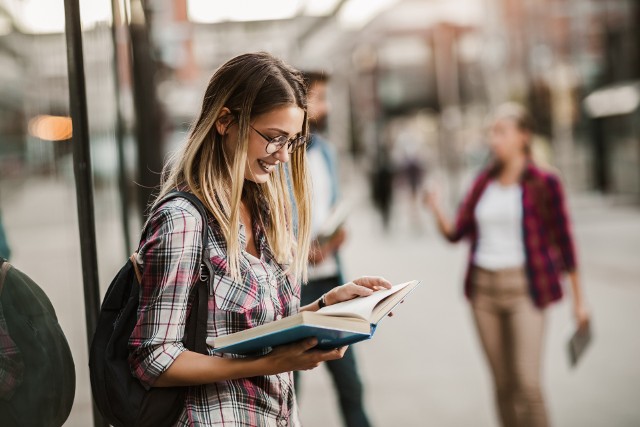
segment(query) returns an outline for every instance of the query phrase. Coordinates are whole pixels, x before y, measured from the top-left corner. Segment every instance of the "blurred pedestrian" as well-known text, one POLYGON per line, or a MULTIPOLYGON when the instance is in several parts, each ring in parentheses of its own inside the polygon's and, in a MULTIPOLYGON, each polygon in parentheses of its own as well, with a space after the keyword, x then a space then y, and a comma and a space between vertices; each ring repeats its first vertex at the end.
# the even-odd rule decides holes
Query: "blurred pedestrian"
POLYGON ((392 207, 394 191, 393 184, 395 172, 391 161, 391 156, 386 145, 382 145, 379 149, 376 158, 373 171, 371 173, 371 188, 374 205, 379 211, 381 215, 383 228, 385 231, 389 231, 391 219, 392 207))
POLYGON ((562 297, 561 272, 568 272, 571 283, 575 319, 580 329, 588 328, 589 317, 579 278, 570 220, 567 212, 563 188, 558 177, 537 167, 530 158, 530 147, 533 128, 532 121, 526 110, 517 104, 506 104, 497 109, 490 130, 490 145, 494 162, 479 174, 459 209, 455 223, 451 223, 441 208, 437 195, 432 192, 425 194, 425 200, 435 215, 440 232, 453 243, 467 237, 472 244, 465 284, 466 295, 470 300, 477 331, 493 375, 499 416, 503 427, 541 427, 549 425, 547 411, 540 382, 545 316, 544 308, 562 297))
POLYGON ((426 174, 425 145, 422 137, 413 120, 405 119, 400 122, 400 129, 397 133, 393 145, 392 156, 394 161, 395 167, 402 179, 402 183, 408 186, 410 194, 410 211, 412 226, 418 231, 421 225, 420 216, 420 189, 426 174))
POLYGON ((391 287, 384 279, 364 278, 332 289, 307 306, 299 307, 300 280, 305 279, 308 260, 310 212, 305 147, 307 140, 306 86, 301 73, 266 53, 240 55, 230 60, 215 72, 207 87, 200 113, 184 145, 163 175, 163 184, 143 234, 136 258, 141 277, 138 318, 129 342, 131 371, 147 387, 187 386, 183 408, 174 426, 300 426, 291 371, 314 368, 322 362, 343 357, 346 348, 323 351, 313 349, 318 340, 308 339, 250 357, 224 356, 210 347, 206 355, 187 350, 183 344, 187 314, 191 306, 190 291, 200 279, 202 252, 206 250, 215 275, 210 284, 208 332, 212 338, 245 330, 302 311, 315 311, 321 307, 371 293, 376 286, 391 287), (210 212, 204 219, 188 200, 178 197, 162 203, 164 196, 177 189, 193 193, 210 212), (285 169, 288 165, 296 209, 294 215, 285 169), (202 242, 202 229, 208 228, 208 241, 202 242))
MULTIPOLYGON (((321 72, 307 72, 305 76, 308 84, 308 109, 311 143, 307 151, 308 169, 313 181, 311 208, 312 206, 311 229, 312 242, 309 259, 309 282, 302 287, 301 305, 311 304, 323 295, 344 283, 338 251, 346 239, 346 232, 341 226, 330 236, 319 236, 318 233, 335 208, 339 197, 339 187, 338 170, 335 149, 327 139, 322 136, 327 128, 329 105, 327 98, 328 75, 321 72)), ((363 403, 363 387, 358 372, 354 350, 350 346, 341 359, 329 361, 324 365, 328 368, 337 392, 344 425, 348 427, 365 427, 370 425, 363 403)), ((300 374, 295 378, 299 385, 300 374)))

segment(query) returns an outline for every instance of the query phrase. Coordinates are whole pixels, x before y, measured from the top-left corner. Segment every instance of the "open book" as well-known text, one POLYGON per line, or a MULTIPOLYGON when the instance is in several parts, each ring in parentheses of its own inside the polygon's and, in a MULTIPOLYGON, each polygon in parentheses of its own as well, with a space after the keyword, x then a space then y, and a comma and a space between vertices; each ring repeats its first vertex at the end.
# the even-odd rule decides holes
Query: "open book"
POLYGON ((379 322, 414 289, 421 282, 417 281, 412 281, 396 285, 389 289, 377 291, 370 296, 357 298, 325 307, 315 312, 304 312, 250 329, 224 336, 207 339, 207 344, 221 353, 247 354, 256 352, 265 348, 291 343, 310 337, 316 337, 318 341, 317 349, 331 349, 351 344, 371 338, 379 322))

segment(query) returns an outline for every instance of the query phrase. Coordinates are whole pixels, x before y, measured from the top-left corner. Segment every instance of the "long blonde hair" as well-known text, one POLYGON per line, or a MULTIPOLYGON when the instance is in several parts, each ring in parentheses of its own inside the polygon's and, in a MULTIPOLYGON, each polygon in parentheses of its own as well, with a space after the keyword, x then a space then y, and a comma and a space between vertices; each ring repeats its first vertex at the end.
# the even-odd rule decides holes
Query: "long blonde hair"
POLYGON ((306 96, 307 90, 302 74, 279 59, 267 53, 252 53, 238 56, 228 61, 215 72, 209 82, 198 119, 193 124, 186 142, 165 167, 160 192, 153 204, 154 208, 163 196, 177 188, 185 188, 199 198, 212 214, 218 224, 226 242, 228 271, 235 280, 240 279, 239 261, 241 253, 239 237, 241 199, 244 194, 254 199, 254 217, 262 222, 269 247, 277 262, 288 266, 286 271, 298 279, 306 280, 307 261, 310 243, 310 204, 305 148, 292 152, 290 162, 281 165, 263 185, 244 181, 251 119, 284 105, 296 105, 305 111, 302 135, 308 136, 306 96), (238 124, 238 144, 233 153, 225 153, 224 146, 225 136, 216 131, 216 120, 230 120, 238 124), (224 108, 231 110, 231 117, 221 117, 224 108))

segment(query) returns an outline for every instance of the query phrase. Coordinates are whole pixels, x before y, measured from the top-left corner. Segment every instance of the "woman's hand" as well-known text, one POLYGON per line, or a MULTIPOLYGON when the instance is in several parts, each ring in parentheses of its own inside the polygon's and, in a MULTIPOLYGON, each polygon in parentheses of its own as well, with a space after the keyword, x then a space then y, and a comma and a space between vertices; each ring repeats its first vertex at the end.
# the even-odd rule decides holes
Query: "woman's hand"
POLYGON ((432 209, 434 208, 432 207, 438 204, 438 197, 434 190, 424 190, 422 193, 422 202, 427 208, 432 209))
POLYGON ((584 304, 580 303, 574 305, 574 315, 576 323, 578 330, 582 331, 586 331, 588 329, 590 321, 590 314, 588 310, 584 304))
POLYGON ((439 202, 440 198, 438 188, 432 188, 423 191, 422 195, 422 199, 425 206, 430 209, 434 211, 439 208, 439 202))
POLYGON ((588 328, 590 320, 590 314, 586 305, 580 278, 579 272, 576 270, 569 272, 569 276, 573 295, 573 308, 576 324, 579 330, 584 331, 588 328))
POLYGON ((325 295, 325 301, 327 305, 330 305, 349 300, 362 296, 368 296, 377 290, 388 289, 392 287, 391 283, 382 277, 368 276, 364 276, 348 283, 334 288, 325 295))
POLYGON ((312 349, 317 345, 317 338, 310 338, 302 341, 286 345, 276 347, 267 355, 262 358, 266 363, 264 365, 267 370, 266 375, 270 375, 297 370, 309 370, 318 367, 322 362, 339 359, 343 357, 348 347, 346 346, 337 349, 329 350, 316 350, 312 349))
POLYGON ((436 185, 432 185, 431 188, 424 190, 422 194, 422 200, 424 204, 433 214, 435 218, 439 232, 447 239, 453 241, 454 225, 447 217, 440 204, 440 193, 439 189, 436 185))

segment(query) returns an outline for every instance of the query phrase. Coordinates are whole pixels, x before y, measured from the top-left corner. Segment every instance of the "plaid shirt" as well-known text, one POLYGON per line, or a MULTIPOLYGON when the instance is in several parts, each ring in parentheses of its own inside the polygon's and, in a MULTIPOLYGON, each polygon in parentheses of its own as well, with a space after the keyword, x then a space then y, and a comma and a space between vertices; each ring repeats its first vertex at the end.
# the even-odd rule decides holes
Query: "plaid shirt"
MULTIPOLYGON (((523 221, 522 225, 526 262, 526 270, 529 281, 529 292, 536 306, 542 308, 562 297, 561 271, 572 271, 576 269, 576 258, 570 222, 565 203, 564 191, 558 177, 542 170, 529 163, 521 178, 523 211, 523 221)), ((465 294, 470 299, 473 295, 473 282, 471 273, 478 241, 478 227, 475 217, 475 208, 485 189, 495 175, 493 169, 487 169, 477 177, 463 202, 459 208, 453 233, 447 237, 452 243, 466 237, 472 242, 465 282, 465 294)))
MULTIPOLYGON (((138 251, 138 262, 142 276, 140 302, 137 323, 130 339, 130 363, 133 374, 147 387, 152 386, 155 381, 185 349, 182 341, 185 330, 185 321, 190 307, 189 292, 199 276, 202 245, 201 239, 202 221, 198 212, 188 201, 180 198, 168 201, 158 208, 152 216, 138 251)), ((242 281, 235 281, 226 273, 227 261, 225 241, 216 222, 210 218, 208 222, 209 234, 207 245, 214 275, 210 282, 209 313, 207 329, 209 337, 222 336, 258 326, 296 313, 299 308, 300 284, 284 273, 283 266, 276 263, 267 243, 265 235, 258 226, 254 230, 256 245, 261 255, 260 260, 243 251, 240 260, 242 281)), ((185 407, 176 425, 185 426, 300 426, 291 372, 281 374, 240 379, 189 387, 185 401, 185 407)), ((242 357, 237 355, 221 355, 209 347, 210 357, 242 357)), ((242 225, 239 237, 243 249, 246 245, 245 231, 242 225)))

